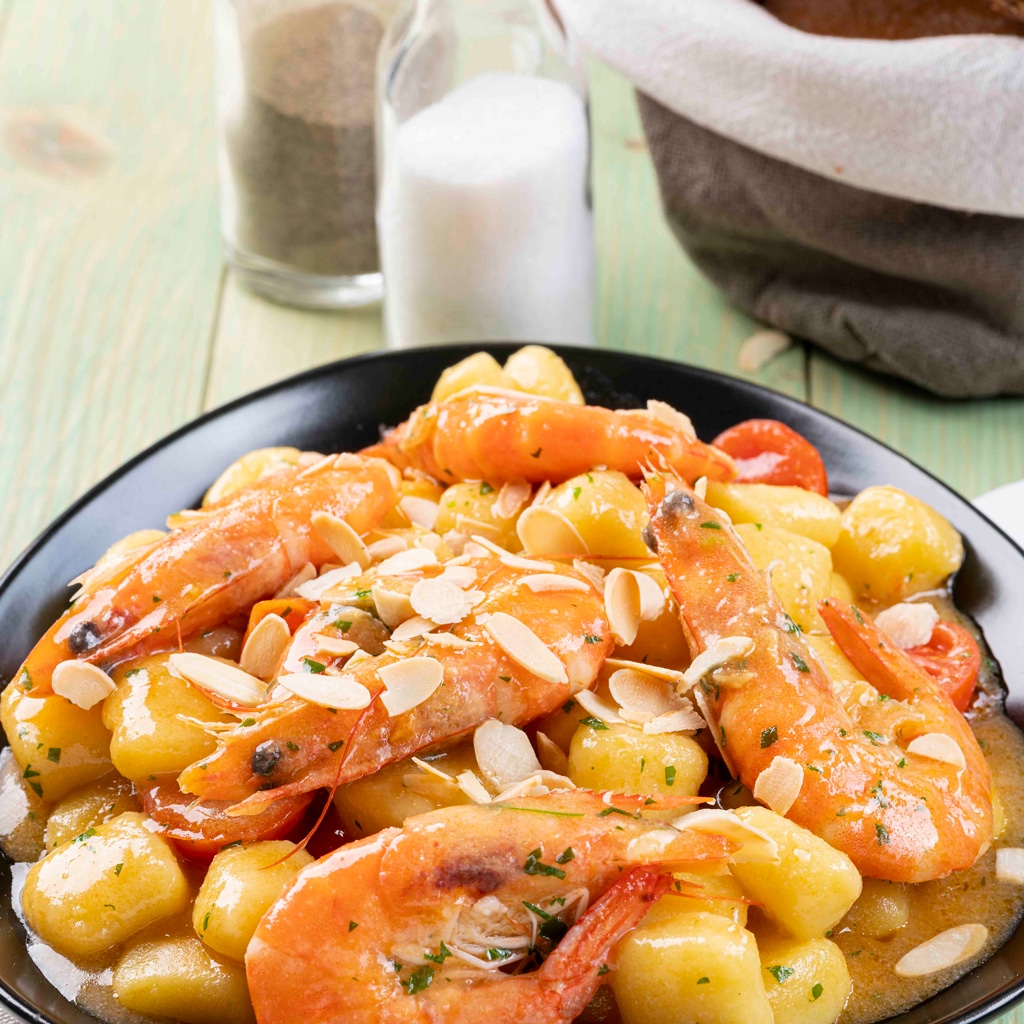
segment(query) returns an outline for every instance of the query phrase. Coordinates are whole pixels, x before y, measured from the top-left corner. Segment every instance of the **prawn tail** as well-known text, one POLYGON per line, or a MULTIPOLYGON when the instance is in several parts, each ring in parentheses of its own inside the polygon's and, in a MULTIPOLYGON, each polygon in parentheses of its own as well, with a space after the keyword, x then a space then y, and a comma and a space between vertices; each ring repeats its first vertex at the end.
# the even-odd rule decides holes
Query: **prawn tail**
POLYGON ((561 1018, 565 1021, 574 1020, 585 1008, 602 982, 608 968, 612 949, 622 938, 636 927, 656 901, 669 889, 672 879, 656 866, 635 867, 620 877, 571 929, 538 971, 538 981, 559 993, 561 1018))

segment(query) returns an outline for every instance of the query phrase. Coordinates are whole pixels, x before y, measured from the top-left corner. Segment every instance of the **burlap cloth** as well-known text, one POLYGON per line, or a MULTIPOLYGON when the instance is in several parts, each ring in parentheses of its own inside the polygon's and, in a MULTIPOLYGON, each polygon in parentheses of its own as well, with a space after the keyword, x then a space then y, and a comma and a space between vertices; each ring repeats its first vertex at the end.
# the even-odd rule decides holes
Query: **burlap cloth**
POLYGON ((905 378, 946 397, 1024 393, 1024 105, 1024 39, 1000 36, 961 36, 894 42, 815 37, 783 25, 750 0, 558 0, 559 11, 573 34, 588 50, 628 76, 640 91, 640 106, 670 225, 697 265, 742 309, 770 324, 819 344, 839 357, 905 378))

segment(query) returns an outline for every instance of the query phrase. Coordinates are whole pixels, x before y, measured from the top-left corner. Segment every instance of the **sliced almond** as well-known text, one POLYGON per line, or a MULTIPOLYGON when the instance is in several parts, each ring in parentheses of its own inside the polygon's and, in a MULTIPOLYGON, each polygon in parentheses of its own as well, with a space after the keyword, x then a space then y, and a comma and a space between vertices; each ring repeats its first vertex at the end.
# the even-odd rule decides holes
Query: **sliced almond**
POLYGON ((399 642, 412 639, 430 633, 438 628, 438 624, 420 615, 415 615, 396 626, 391 635, 391 639, 399 642))
POLYGON ((457 785, 456 778, 437 768, 427 761, 414 756, 411 758, 412 762, 424 772, 453 785, 457 785))
POLYGON ((462 557, 469 558, 487 558, 491 553, 488 548, 472 540, 467 540, 463 547, 463 552, 462 557))
POLYGON ((402 775, 402 782, 403 788, 423 796, 440 805, 447 805, 457 802, 459 790, 455 780, 447 781, 419 772, 409 772, 402 775))
POLYGON ((942 932, 906 953, 896 964, 894 970, 900 977, 920 977, 943 971, 976 955, 986 943, 989 929, 980 924, 972 923, 955 926, 942 932))
POLYGON ((459 532, 470 536, 479 535, 495 542, 501 535, 501 530, 497 525, 467 516, 461 513, 455 515, 455 529, 459 532))
POLYGON ((790 809, 800 794, 804 777, 804 769, 789 757, 776 756, 756 780, 753 792, 754 798, 779 814, 784 816, 790 809))
POLYGON ((431 633, 427 638, 430 644, 456 649, 462 649, 479 646, 479 642, 475 641, 471 641, 448 632, 431 633))
POLYGON ((568 758, 564 751, 544 733, 539 730, 535 735, 538 761, 544 769, 565 776, 568 772, 568 758))
POLYGON ((399 506, 411 522, 428 530, 433 530, 439 513, 439 507, 437 502, 424 498, 412 495, 407 495, 400 499, 399 506))
POLYGON ((527 671, 550 683, 568 683, 568 675, 562 662, 540 639, 532 630, 519 620, 506 613, 496 612, 488 618, 484 628, 506 655, 527 671))
POLYGON ((453 584, 461 589, 471 587, 476 583, 478 576, 477 570, 473 567, 468 565, 453 565, 448 563, 439 577, 436 578, 453 584))
POLYGON ((441 686, 444 676, 443 667, 439 661, 430 657, 413 657, 381 667, 377 672, 386 688, 379 698, 392 718, 407 712, 423 703, 441 686))
POLYGON ((695 481, 693 489, 698 498, 705 501, 707 492, 708 480, 707 476, 702 476, 695 481))
POLYGON ((647 410, 655 419, 678 431, 688 440, 696 440, 697 435, 690 418, 665 402, 654 400, 647 400, 647 410))
POLYGON ((60 662, 53 670, 51 679, 53 691, 84 710, 90 709, 115 691, 116 685, 110 676, 100 668, 90 663, 73 660, 60 662))
POLYGON ((724 734, 711 708, 706 696, 699 687, 693 690, 693 699, 710 733, 716 747, 731 776, 737 779, 738 773, 724 742, 724 734))
POLYGON ((875 624, 886 633, 895 645, 901 649, 907 649, 927 644, 939 619, 939 614, 932 605, 924 602, 917 603, 901 603, 884 610, 875 619, 875 624))
POLYGON ((605 662, 606 666, 614 670, 628 670, 650 676, 670 683, 677 687, 685 684, 684 672, 655 665, 623 659, 609 658, 605 662))
POLYGON ((496 802, 519 799, 525 797, 543 796, 555 790, 571 790, 576 788, 575 784, 567 777, 545 770, 540 770, 523 779, 502 791, 494 798, 496 802))
POLYGON ((740 844, 740 848, 732 853, 730 859, 731 863, 780 863, 778 844, 769 835, 744 821, 731 811, 717 808, 706 808, 696 810, 673 821, 673 826, 680 830, 690 830, 720 835, 740 844))
POLYGON ((357 532, 343 519, 328 512, 318 511, 313 514, 311 521, 315 530, 335 553, 342 564, 346 565, 356 561, 363 570, 367 569, 371 563, 371 558, 364 543, 357 532))
POLYGON ((589 592, 591 588, 590 584, 574 578, 556 573, 539 573, 519 579, 518 585, 525 586, 535 593, 562 592, 589 592))
POLYGON ((301 569, 278 590, 274 596, 279 599, 292 597, 296 595, 297 588, 317 577, 317 571, 312 563, 306 563, 301 569))
POLYGON ((629 669, 618 669, 611 674, 608 682, 610 693, 617 703, 625 710, 646 713, 653 717, 680 709, 680 700, 676 695, 672 684, 645 673, 629 669))
POLYGON ((369 706, 372 700, 370 691, 353 676, 345 674, 339 675, 304 673, 295 673, 278 676, 277 683, 282 687, 302 699, 320 706, 342 710, 360 710, 369 706))
POLYGON ((216 694, 233 703, 248 707, 258 706, 266 697, 266 686, 262 680, 238 667, 216 658, 195 653, 176 653, 169 656, 168 665, 172 673, 216 694))
POLYGON ((590 690, 584 689, 575 694, 575 698, 580 705, 589 715, 598 719, 606 724, 624 724, 624 721, 615 707, 590 690))
POLYGON ((392 630, 414 615, 414 610, 412 606, 409 594, 392 589, 380 583, 373 583, 371 589, 372 596, 379 618, 392 630))
POLYGON ((381 575, 400 575, 421 570, 426 567, 438 564, 436 553, 424 548, 414 548, 405 551, 399 552, 381 562, 376 568, 377 573, 381 575))
MULTIPOLYGON (((304 461, 308 462, 303 469, 297 474, 296 479, 302 479, 316 474, 326 469, 334 467, 337 456, 333 455, 316 455, 316 459, 310 458, 304 461)), ((311 456, 317 453, 304 453, 311 456)))
POLYGON ((405 538, 398 536, 387 536, 366 546, 372 563, 381 561, 408 549, 408 544, 405 538))
POLYGON ((908 752, 934 760, 951 764, 962 769, 966 768, 966 760, 962 749, 959 745, 951 736, 941 733, 929 733, 917 737, 910 742, 907 747, 908 752))
POLYGON ((680 709, 663 714, 643 723, 642 727, 644 734, 651 735, 669 733, 699 731, 704 728, 704 720, 697 712, 687 709, 680 709))
POLYGON ((333 467, 337 469, 362 469, 366 464, 364 459, 355 453, 349 453, 345 452, 334 456, 333 467))
POLYGON ((616 643, 622 646, 628 646, 635 641, 641 618, 641 593, 636 574, 621 568, 615 568, 608 574, 605 584, 604 597, 606 614, 616 643))
POLYGON ((660 617, 665 610, 666 602, 665 594, 658 582, 645 572, 629 570, 635 577, 640 591, 641 599, 641 618, 646 621, 653 621, 660 617))
POLYGON ((488 719, 475 730, 473 739, 474 751, 477 763, 485 779, 500 792, 541 770, 541 765, 525 732, 513 725, 505 724, 495 719, 488 719))
POLYGON ((490 804, 492 800, 490 795, 478 778, 470 769, 461 773, 457 778, 459 789, 473 802, 477 804, 490 804))
POLYGON ((317 634, 316 639, 318 653, 331 658, 347 658, 359 650, 358 644, 353 641, 340 637, 321 634, 317 634))
POLYGON ((686 686, 694 686, 712 671, 750 654, 754 648, 754 643, 750 638, 743 636, 724 637, 696 657, 684 673, 684 678, 686 686))
MULTIPOLYGON (((483 534, 471 533, 471 541, 484 549, 487 554, 492 554, 500 558, 511 556, 511 552, 483 534)), ((481 557, 486 557, 486 555, 481 555, 481 557)), ((554 569, 554 566, 549 567, 554 569)))
POLYGON ((575 526, 561 513, 554 509, 544 506, 532 505, 519 518, 516 525, 517 533, 527 555, 548 555, 571 556, 588 554, 589 550, 575 526))
POLYGON ((788 349, 793 343, 791 336, 777 330, 762 330, 755 333, 741 344, 738 354, 738 365, 740 370, 747 373, 755 373, 762 369, 769 362, 788 349))
POLYGON ((596 565, 582 560, 577 559, 573 561, 573 569, 591 581, 598 593, 602 593, 605 585, 605 574, 603 569, 596 565))
POLYGON ((468 594, 453 583, 439 578, 421 580, 416 583, 410 595, 410 602, 414 611, 438 624, 448 625, 460 622, 473 610, 468 594))
POLYGON ((251 632, 242 649, 239 663, 242 670, 267 682, 272 678, 291 639, 291 632, 285 619, 275 613, 264 617, 251 632))
POLYGON ((295 595, 308 600, 318 601, 344 581, 360 575, 362 570, 358 562, 353 562, 347 565, 329 569, 316 577, 295 587, 295 595))
POLYGON ((184 509, 176 513, 169 515, 166 520, 166 525, 169 530, 175 531, 198 525, 211 517, 216 512, 198 509, 184 509))
POLYGON ((997 879, 1001 881, 1024 885, 1024 849, 1013 847, 1004 847, 996 850, 996 871, 997 879))
POLYGON ((492 508, 494 514, 502 519, 512 519, 530 499, 532 494, 532 486, 525 481, 505 482, 500 490, 492 508))

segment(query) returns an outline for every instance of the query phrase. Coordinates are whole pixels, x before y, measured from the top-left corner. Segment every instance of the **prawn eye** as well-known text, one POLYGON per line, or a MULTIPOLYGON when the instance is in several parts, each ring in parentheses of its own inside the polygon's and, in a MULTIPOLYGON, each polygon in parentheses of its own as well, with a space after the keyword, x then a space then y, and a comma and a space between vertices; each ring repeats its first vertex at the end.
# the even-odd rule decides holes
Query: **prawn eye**
POLYGON ((96 647, 102 639, 100 632, 96 624, 90 621, 85 621, 76 624, 69 633, 68 644, 72 654, 81 655, 96 647))
POLYGON ((251 760, 251 767, 254 774, 264 776, 271 775, 281 755, 280 750, 276 743, 268 740, 261 743, 255 748, 251 760))
POLYGON ((660 513, 670 522, 680 514, 689 518, 696 514, 696 505, 692 495, 685 491, 679 490, 673 490, 666 495, 661 504, 660 513))

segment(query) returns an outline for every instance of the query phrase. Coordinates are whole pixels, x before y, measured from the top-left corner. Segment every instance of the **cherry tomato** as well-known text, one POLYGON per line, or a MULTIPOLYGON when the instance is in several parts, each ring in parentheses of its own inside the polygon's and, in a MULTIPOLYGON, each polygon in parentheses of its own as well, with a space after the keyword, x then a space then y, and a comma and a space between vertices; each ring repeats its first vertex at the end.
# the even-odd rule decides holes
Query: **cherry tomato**
POLYGON ((945 620, 936 624, 928 643, 905 651, 919 666, 940 684, 961 712, 966 711, 978 681, 981 657, 978 645, 968 630, 957 624, 945 620))
POLYGON ((827 472, 819 452, 808 440, 782 422, 765 419, 754 419, 741 422, 723 432, 713 441, 714 445, 733 457, 737 464, 737 482, 770 484, 784 486, 796 486, 828 496, 827 472))
POLYGON ((191 860, 206 864, 225 845, 284 838, 302 817, 313 797, 312 793, 281 798, 260 814, 229 816, 225 811, 232 806, 230 802, 198 801, 192 796, 181 792, 174 776, 164 776, 143 787, 140 794, 144 810, 160 827, 160 833, 171 840, 182 855, 191 860))

